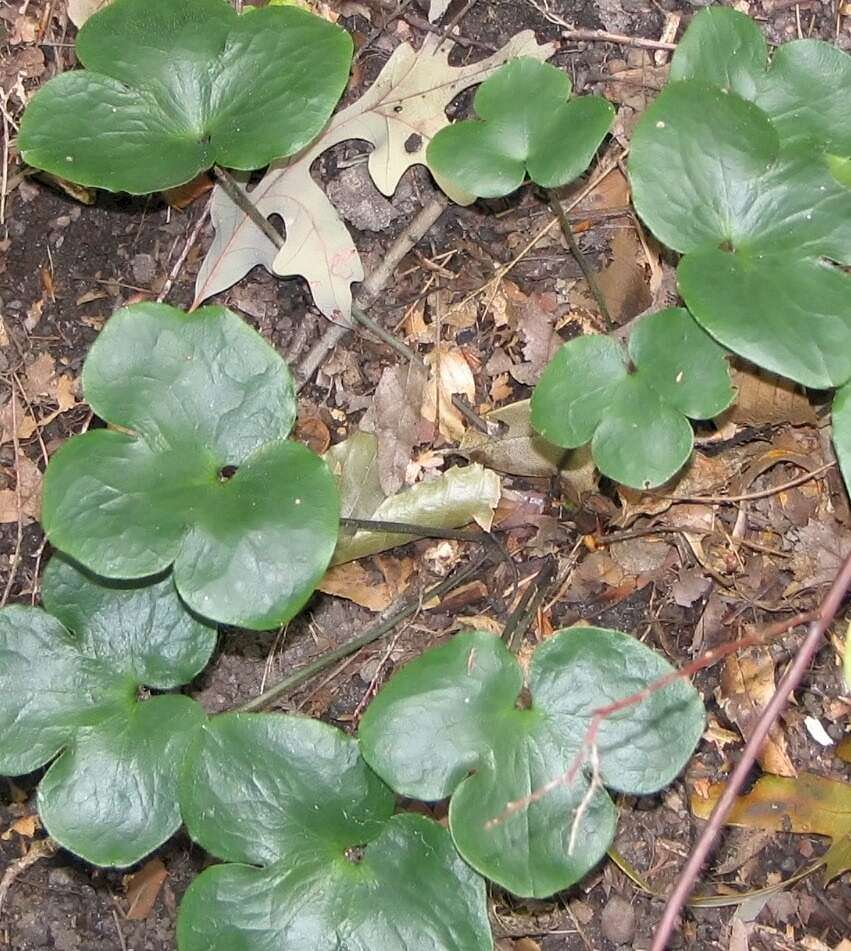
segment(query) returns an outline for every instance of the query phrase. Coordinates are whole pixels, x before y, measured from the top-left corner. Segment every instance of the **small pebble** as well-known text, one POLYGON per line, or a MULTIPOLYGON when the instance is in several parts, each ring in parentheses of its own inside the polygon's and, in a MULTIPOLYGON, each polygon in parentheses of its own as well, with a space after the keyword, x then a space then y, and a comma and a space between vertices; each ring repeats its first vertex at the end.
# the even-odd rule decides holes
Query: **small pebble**
POLYGON ((604 937, 616 945, 630 944, 635 934, 635 910, 628 900, 615 893, 608 901, 603 909, 601 917, 601 930, 604 937))

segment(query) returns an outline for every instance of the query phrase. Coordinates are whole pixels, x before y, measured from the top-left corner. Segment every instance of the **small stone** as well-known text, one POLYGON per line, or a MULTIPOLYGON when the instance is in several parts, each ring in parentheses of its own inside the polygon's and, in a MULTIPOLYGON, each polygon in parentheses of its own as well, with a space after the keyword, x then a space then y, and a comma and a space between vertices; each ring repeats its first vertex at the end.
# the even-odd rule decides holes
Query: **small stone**
POLYGON ((401 212, 381 194, 371 180, 366 164, 359 164, 345 169, 340 173, 339 177, 329 183, 326 190, 329 197, 343 217, 359 230, 364 231, 381 232, 400 216, 401 212))
POLYGON ((601 930, 604 937, 616 945, 631 944, 635 931, 635 911, 632 905, 622 896, 615 894, 609 899, 602 912, 601 919, 601 930))
POLYGON ((48 873, 48 882, 51 887, 64 890, 76 888, 78 882, 73 870, 67 867, 59 867, 55 868, 51 868, 48 873))
POLYGON ((132 268, 134 280, 140 285, 145 287, 149 286, 154 277, 156 269, 156 264, 152 256, 149 254, 140 253, 135 255, 132 262, 132 268))

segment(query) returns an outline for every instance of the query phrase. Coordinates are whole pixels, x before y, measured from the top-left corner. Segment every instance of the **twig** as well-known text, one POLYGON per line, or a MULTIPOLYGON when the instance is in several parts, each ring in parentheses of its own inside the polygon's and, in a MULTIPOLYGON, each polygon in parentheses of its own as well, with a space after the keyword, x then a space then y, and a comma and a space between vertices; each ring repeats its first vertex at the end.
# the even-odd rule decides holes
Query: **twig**
POLYGON ((822 474, 835 466, 835 462, 831 461, 787 482, 777 486, 737 496, 687 496, 665 495, 659 497, 663 499, 682 502, 709 504, 715 504, 736 503, 769 497, 805 483, 822 474))
POLYGON ((566 770, 522 799, 510 801, 501 813, 485 822, 485 828, 493 828, 520 811, 543 798, 561 786, 571 786, 590 751, 596 744, 600 727, 605 720, 615 714, 645 701, 649 696, 681 679, 687 679, 699 670, 712 665, 732 653, 762 643, 811 620, 815 615, 810 612, 797 614, 790 618, 773 624, 758 632, 709 650, 685 666, 658 678, 639 691, 592 712, 589 724, 578 752, 566 770))
POLYGON ((16 500, 17 526, 16 543, 9 569, 9 573, 0 602, 0 608, 7 603, 20 563, 23 540, 23 504, 20 473, 20 445, 18 436, 17 407, 17 398, 14 388, 12 386, 10 403, 13 449, 15 458, 16 482, 15 494, 16 500))
POLYGON ((356 64, 372 44, 376 40, 384 33, 392 22, 402 17, 413 0, 402 0, 395 7, 395 9, 389 11, 383 22, 370 33, 356 52, 352 60, 352 67, 356 64))
MULTIPOLYGON (((448 206, 449 201, 444 194, 438 194, 423 208, 396 239, 385 254, 379 267, 364 281, 358 305, 361 310, 370 304, 388 282, 401 261, 435 224, 448 206)), ((327 355, 342 339, 350 328, 339 324, 331 324, 320 339, 314 345, 299 365, 299 375, 303 385, 311 378, 327 355)))
POLYGON ((482 554, 472 562, 418 597, 404 602, 392 613, 378 622, 361 635, 341 646, 324 654, 315 660, 284 678, 249 701, 236 708, 236 712, 252 712, 262 709, 310 679, 320 671, 384 636, 398 624, 421 609, 422 604, 436 597, 441 597, 476 573, 488 559, 488 554, 482 554))
POLYGON ((563 234, 573 256, 579 265, 597 304, 607 332, 612 332, 615 328, 607 303, 601 289, 595 272, 578 245, 566 213, 559 198, 553 189, 546 189, 548 204, 559 222, 563 234))
POLYGON ((550 557, 538 573, 527 587, 517 605, 507 621, 502 636, 510 652, 515 652, 521 639, 549 589, 555 569, 555 561, 550 557))
POLYGON ((568 855, 573 855, 580 825, 598 789, 602 787, 599 764, 598 748, 594 743, 589 750, 589 759, 592 769, 592 776, 587 789, 574 815, 568 846, 568 855))
POLYGON ((213 174, 221 187, 232 201, 270 241, 278 251, 284 247, 284 238, 254 203, 246 192, 227 170, 215 164, 212 169, 213 174))
MULTIPOLYGON (((420 30, 438 35, 442 32, 440 27, 434 25, 424 18, 406 11, 401 15, 403 19, 412 26, 420 30)), ((456 34, 451 37, 454 43, 463 47, 474 47, 489 52, 493 52, 495 47, 477 40, 456 34)), ((376 0, 379 6, 386 10, 393 11, 396 7, 396 0, 376 0)))
POLYGON ((851 554, 845 560, 823 602, 816 619, 811 622, 805 639, 800 646, 792 663, 766 706, 745 746, 741 756, 722 793, 669 898, 654 938, 650 951, 664 951, 673 932, 680 912, 714 843, 728 813, 747 778, 765 739, 806 671, 821 643, 827 629, 837 614, 851 581, 851 554))
POLYGON ((197 241, 204 224, 209 216, 212 204, 212 196, 210 196, 197 220, 188 235, 182 251, 166 279, 160 292, 157 297, 157 302, 162 303, 170 292, 187 259, 189 254, 197 241))
POLYGON ((52 838, 45 838, 34 842, 25 855, 8 865, 0 882, 0 916, 8 892, 11 886, 21 873, 42 859, 52 857, 57 849, 57 844, 52 838))
POLYGON ((644 49, 673 51, 677 49, 677 44, 639 37, 635 37, 599 30, 569 29, 561 33, 563 39, 594 42, 605 42, 635 47, 644 49))

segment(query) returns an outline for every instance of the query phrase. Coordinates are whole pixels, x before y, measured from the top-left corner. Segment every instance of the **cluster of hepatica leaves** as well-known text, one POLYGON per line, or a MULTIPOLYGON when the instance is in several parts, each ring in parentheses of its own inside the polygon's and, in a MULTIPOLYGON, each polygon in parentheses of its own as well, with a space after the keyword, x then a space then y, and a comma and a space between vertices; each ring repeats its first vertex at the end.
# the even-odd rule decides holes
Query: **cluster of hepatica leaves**
MULTIPOLYGON (((233 313, 215 306, 188 315, 164 305, 141 304, 118 311, 106 325, 84 364, 84 395, 105 426, 71 439, 53 456, 44 479, 43 524, 56 554, 43 578, 43 609, 15 606, 0 610, 0 774, 17 775, 49 765, 37 792, 43 825, 60 844, 97 865, 128 866, 140 860, 184 823, 191 837, 223 862, 203 872, 185 895, 177 927, 180 951, 321 947, 464 951, 491 948, 483 876, 521 896, 545 897, 581 879, 599 861, 613 837, 617 810, 605 788, 638 795, 661 789, 681 770, 702 733, 703 709, 695 689, 679 680, 601 722, 590 771, 586 733, 597 709, 643 689, 672 668, 654 652, 620 632, 588 627, 559 631, 539 646, 525 669, 490 633, 470 632, 427 652, 397 673, 367 709, 357 740, 323 723, 284 715, 225 714, 211 717, 179 690, 203 670, 215 646, 215 622, 262 630, 282 624, 301 610, 335 553, 343 474, 288 437, 297 411, 292 378, 280 357, 233 313), (397 811, 396 795, 431 802, 449 798, 449 829, 421 815, 397 811)), ((682 255, 677 276, 687 306, 643 317, 627 342, 591 336, 565 344, 548 368, 532 399, 532 423, 548 441, 569 448, 589 442, 600 470, 628 485, 656 486, 674 474, 692 452, 691 420, 715 417, 733 399, 723 347, 808 386, 841 386, 851 375, 849 278, 839 266, 851 263, 851 71, 848 57, 825 44, 805 40, 779 49, 770 61, 759 29, 734 10, 714 9, 698 14, 673 58, 670 83, 639 123, 629 160, 636 207, 656 236, 682 255)), ((344 31, 289 5, 238 16, 225 0, 116 0, 81 29, 77 49, 83 69, 54 78, 35 96, 22 121, 19 145, 26 162, 84 184, 139 193, 180 184, 213 165, 250 170, 299 151, 322 130, 346 83, 353 44, 344 31)), ((508 65, 479 88, 473 118, 444 129, 429 144, 429 165, 455 192, 488 198, 510 193, 527 180, 550 190, 583 174, 612 123, 612 106, 596 97, 573 98, 564 72, 525 58, 508 65)), ((840 462, 851 467, 851 391, 845 386, 835 398, 834 429, 840 462)))

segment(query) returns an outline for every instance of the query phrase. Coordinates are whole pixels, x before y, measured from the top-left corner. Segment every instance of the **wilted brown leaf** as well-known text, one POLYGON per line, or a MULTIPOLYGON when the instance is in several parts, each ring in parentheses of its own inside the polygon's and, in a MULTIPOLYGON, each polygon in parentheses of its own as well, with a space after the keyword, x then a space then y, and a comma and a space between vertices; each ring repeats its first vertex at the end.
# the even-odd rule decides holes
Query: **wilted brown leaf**
POLYGON ((463 417, 451 401, 454 394, 463 395, 471 404, 475 399, 475 381, 470 367, 460 349, 446 344, 441 344, 425 359, 430 369, 430 375, 425 387, 421 411, 422 417, 438 425, 440 433, 452 441, 460 440, 466 430, 463 417))
POLYGON ((409 362, 407 366, 398 365, 384 369, 376 390, 374 399, 375 415, 375 432, 378 442, 378 470, 381 487, 386 495, 392 495, 404 485, 406 472, 415 446, 419 440, 419 428, 426 384, 426 374, 421 367, 409 362))
MULTIPOLYGON (((728 656, 720 673, 719 702, 726 715, 738 728, 745 739, 749 738, 763 710, 775 693, 774 662, 768 649, 763 647, 756 647, 728 656)), ((758 755, 758 761, 765 771, 779 776, 794 777, 797 773, 788 756, 785 738, 779 726, 775 725, 770 732, 758 755)))
POLYGON ((612 261, 598 274, 598 282, 611 316, 617 324, 622 324, 651 306, 652 299, 643 261, 643 253, 637 235, 632 229, 623 228, 614 232, 611 248, 612 252, 612 261))
POLYGON ((334 566, 328 570, 318 585, 318 590, 331 595, 343 598, 375 612, 382 611, 394 600, 389 584, 376 581, 361 563, 354 561, 334 566))
POLYGON ((126 917, 130 920, 142 920, 148 917, 153 909, 161 889, 168 876, 168 872, 160 859, 152 858, 146 862, 138 872, 124 877, 124 885, 128 903, 126 917))
POLYGON ((2 470, 14 487, 0 490, 0 524, 17 523, 20 514, 25 522, 38 520, 40 513, 42 474, 40 469, 24 455, 20 455, 14 468, 2 470))
POLYGON ((807 396, 797 384, 764 370, 748 367, 735 367, 732 373, 733 382, 738 391, 736 401, 723 415, 722 419, 743 426, 756 426, 773 424, 816 425, 818 421, 816 414, 807 396))

